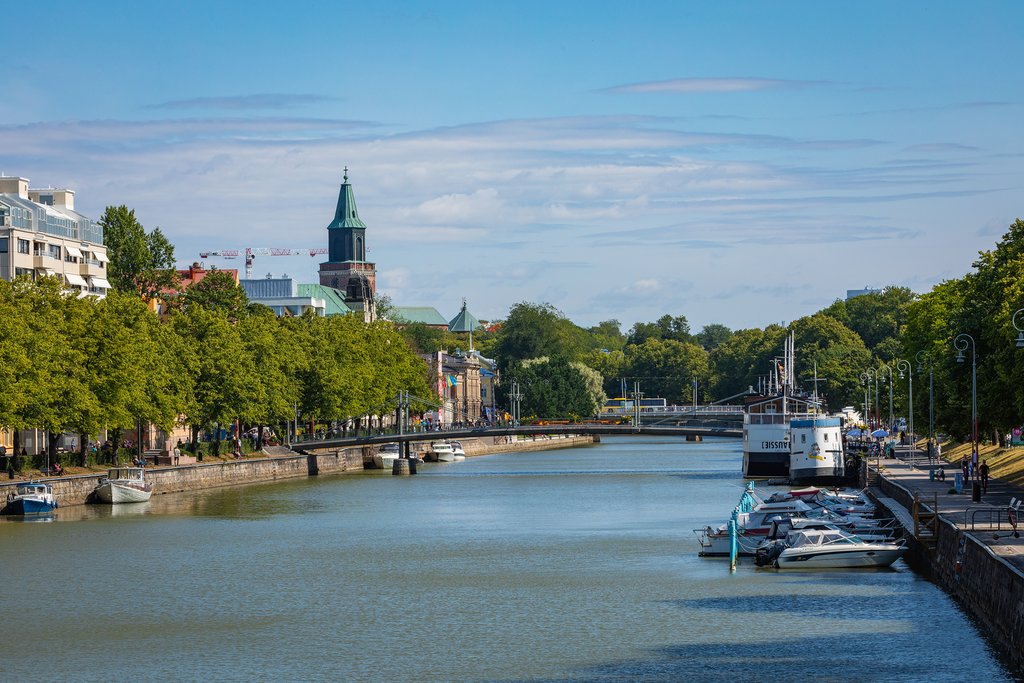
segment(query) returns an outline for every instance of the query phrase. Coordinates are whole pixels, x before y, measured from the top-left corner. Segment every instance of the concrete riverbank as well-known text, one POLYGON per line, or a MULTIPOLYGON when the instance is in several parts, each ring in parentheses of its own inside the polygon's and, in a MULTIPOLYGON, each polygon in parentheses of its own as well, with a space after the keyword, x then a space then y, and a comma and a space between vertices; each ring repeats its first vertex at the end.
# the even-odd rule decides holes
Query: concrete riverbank
MULTIPOLYGON (((146 476, 152 482, 155 494, 162 494, 248 484, 292 478, 340 473, 362 469, 370 449, 366 447, 353 448, 304 454, 286 453, 226 461, 205 462, 179 466, 147 468, 146 476)), ((589 445, 595 442, 595 437, 587 436, 521 439, 506 443, 504 437, 489 438, 462 441, 468 456, 475 456, 501 452, 533 451, 589 445)), ((85 504, 100 479, 106 475, 105 471, 61 477, 39 477, 37 481, 45 481, 53 486, 54 493, 61 506, 85 504)), ((0 485, 0 500, 4 499, 19 481, 2 481, 0 485)))
POLYGON ((993 647, 1001 653, 1010 668, 1019 676, 1024 674, 1024 539, 1014 537, 1006 513, 1010 500, 1024 498, 1024 491, 994 479, 978 502, 972 501, 970 484, 960 493, 950 492, 953 486, 952 468, 947 466, 947 479, 941 482, 930 478, 927 459, 918 451, 897 452, 897 458, 872 461, 869 475, 870 491, 877 501, 897 518, 907 531, 908 552, 906 559, 916 569, 945 590, 979 625, 993 647))

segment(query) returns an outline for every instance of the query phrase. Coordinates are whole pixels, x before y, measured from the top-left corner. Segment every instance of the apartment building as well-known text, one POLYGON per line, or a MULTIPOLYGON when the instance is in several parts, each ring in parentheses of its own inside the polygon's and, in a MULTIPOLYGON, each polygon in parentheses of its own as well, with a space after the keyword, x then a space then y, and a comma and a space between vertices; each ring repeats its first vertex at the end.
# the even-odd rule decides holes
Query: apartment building
POLYGON ((67 290, 76 292, 81 296, 105 296, 110 286, 106 278, 109 260, 103 242, 102 226, 74 210, 74 191, 67 189, 30 189, 28 180, 20 177, 0 176, 0 278, 9 281, 22 274, 34 278, 59 275, 67 290))

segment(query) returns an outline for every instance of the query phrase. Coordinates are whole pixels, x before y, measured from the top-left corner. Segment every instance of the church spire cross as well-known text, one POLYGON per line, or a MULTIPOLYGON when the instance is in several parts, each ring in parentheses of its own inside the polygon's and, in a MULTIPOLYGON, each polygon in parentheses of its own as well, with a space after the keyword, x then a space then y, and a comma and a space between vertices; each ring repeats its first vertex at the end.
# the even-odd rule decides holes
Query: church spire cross
POLYGON ((344 168, 343 182, 346 183, 348 182, 348 171, 347 164, 344 168))

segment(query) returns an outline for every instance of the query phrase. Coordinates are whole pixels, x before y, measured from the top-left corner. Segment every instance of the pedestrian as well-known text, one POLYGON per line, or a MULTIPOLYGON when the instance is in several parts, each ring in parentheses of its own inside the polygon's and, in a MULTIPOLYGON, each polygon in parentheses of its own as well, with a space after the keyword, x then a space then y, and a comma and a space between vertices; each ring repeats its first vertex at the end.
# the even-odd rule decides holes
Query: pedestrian
POLYGON ((178 466, 181 454, 180 448, 182 443, 180 439, 177 444, 173 450, 173 465, 178 466))
POLYGON ((989 466, 987 465, 987 461, 982 461, 982 462, 979 468, 979 471, 981 479, 981 484, 983 493, 987 493, 987 489, 989 476, 989 466))
POLYGON ((965 455, 961 461, 961 466, 963 477, 965 482, 970 480, 969 474, 969 470, 970 462, 969 457, 965 455))

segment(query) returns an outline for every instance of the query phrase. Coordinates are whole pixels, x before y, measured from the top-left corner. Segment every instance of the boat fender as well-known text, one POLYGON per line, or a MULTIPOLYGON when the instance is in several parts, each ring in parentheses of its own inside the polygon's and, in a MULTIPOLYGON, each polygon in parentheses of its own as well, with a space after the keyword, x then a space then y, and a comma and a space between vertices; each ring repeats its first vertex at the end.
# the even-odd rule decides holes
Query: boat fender
POLYGON ((7 501, 8 503, 13 502, 15 497, 13 492, 9 492, 7 495, 7 501))

